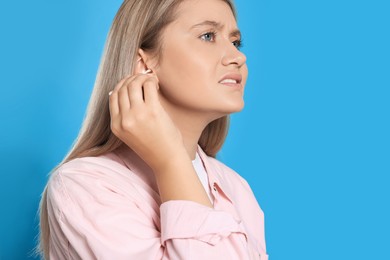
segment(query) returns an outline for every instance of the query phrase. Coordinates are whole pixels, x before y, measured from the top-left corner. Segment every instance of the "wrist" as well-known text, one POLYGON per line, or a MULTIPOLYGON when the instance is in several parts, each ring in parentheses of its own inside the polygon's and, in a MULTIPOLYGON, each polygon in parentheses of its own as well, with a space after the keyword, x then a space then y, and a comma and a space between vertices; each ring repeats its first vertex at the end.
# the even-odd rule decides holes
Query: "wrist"
POLYGON ((191 160, 185 149, 183 147, 182 151, 176 150, 174 154, 173 152, 172 154, 165 157, 160 160, 153 165, 150 165, 150 166, 156 175, 160 175, 173 174, 179 172, 184 172, 190 169, 193 169, 192 161, 191 160))

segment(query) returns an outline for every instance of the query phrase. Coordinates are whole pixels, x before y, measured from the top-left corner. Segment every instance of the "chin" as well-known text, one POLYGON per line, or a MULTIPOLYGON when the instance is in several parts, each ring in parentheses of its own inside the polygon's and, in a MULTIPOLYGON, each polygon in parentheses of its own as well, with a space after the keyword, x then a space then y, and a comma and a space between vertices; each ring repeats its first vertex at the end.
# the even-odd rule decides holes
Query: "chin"
POLYGON ((234 102, 230 104, 230 106, 232 113, 239 112, 242 110, 243 110, 245 103, 243 99, 239 99, 241 100, 234 102))
POLYGON ((242 100, 239 102, 234 102, 227 104, 226 105, 221 111, 224 115, 228 115, 230 114, 239 112, 243 110, 244 106, 244 101, 242 100))

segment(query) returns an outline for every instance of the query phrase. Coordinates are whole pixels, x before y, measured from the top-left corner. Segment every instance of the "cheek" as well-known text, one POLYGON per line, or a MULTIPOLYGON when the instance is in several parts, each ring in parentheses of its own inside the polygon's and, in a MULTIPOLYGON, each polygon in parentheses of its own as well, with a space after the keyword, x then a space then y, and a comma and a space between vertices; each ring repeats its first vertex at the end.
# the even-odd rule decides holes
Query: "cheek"
POLYGON ((192 94, 198 89, 206 87, 210 82, 213 69, 211 65, 212 63, 208 56, 200 50, 189 45, 182 44, 178 46, 171 46, 165 50, 162 62, 160 66, 160 79, 162 86, 166 92, 179 91, 181 95, 192 94))

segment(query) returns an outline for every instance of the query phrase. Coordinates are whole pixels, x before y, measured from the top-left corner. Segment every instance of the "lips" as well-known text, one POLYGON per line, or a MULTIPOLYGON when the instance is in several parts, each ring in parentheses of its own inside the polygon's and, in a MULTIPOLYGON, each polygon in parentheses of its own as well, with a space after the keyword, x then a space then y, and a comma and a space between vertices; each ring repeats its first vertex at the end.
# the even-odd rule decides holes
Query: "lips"
POLYGON ((241 87, 242 78, 241 74, 234 73, 230 73, 225 75, 224 75, 220 81, 218 82, 221 84, 222 84, 234 87, 241 87))
POLYGON ((220 82, 222 84, 231 83, 235 84, 238 83, 237 80, 231 79, 225 79, 220 82))

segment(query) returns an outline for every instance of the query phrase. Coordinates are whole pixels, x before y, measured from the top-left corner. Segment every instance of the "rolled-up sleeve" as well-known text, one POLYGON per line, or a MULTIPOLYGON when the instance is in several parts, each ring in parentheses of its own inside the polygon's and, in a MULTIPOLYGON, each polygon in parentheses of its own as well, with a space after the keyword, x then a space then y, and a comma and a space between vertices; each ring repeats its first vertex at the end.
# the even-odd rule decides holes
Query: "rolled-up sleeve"
POLYGON ((247 238, 241 221, 236 219, 228 212, 213 209, 192 201, 178 200, 168 201, 161 204, 160 209, 160 228, 153 222, 153 216, 148 215, 140 202, 135 199, 117 192, 113 187, 90 175, 74 174, 68 174, 64 177, 58 173, 50 182, 48 189, 48 198, 49 224, 51 228, 50 249, 51 259, 176 259, 260 259, 252 257, 253 253, 249 252, 247 238))
POLYGON ((245 235, 240 221, 235 219, 230 213, 222 211, 215 210, 195 202, 175 200, 163 203, 160 208, 161 220, 161 240, 163 244, 172 239, 195 239, 209 244, 214 246, 222 240, 228 237, 233 233, 241 233, 245 235))
POLYGON ((248 251, 246 234, 241 221, 234 218, 230 213, 212 209, 203 205, 190 201, 180 201, 174 200, 163 203, 160 208, 161 218, 161 241, 166 250, 165 255, 170 259, 254 259, 260 259, 251 257, 251 252, 248 251))

